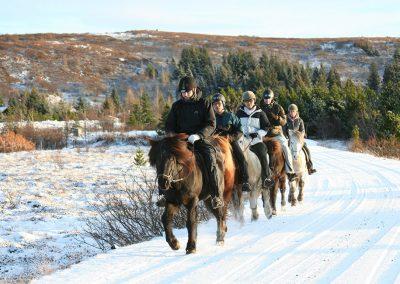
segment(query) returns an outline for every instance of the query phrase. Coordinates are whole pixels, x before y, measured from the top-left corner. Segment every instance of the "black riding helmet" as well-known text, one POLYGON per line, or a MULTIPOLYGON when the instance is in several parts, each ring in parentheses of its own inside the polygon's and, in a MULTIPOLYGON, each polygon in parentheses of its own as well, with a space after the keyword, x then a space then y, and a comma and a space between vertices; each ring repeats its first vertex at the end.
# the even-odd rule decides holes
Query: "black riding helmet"
POLYGON ((197 88, 197 86, 196 82, 194 78, 190 76, 185 76, 181 78, 178 85, 178 90, 177 88, 178 93, 187 92, 189 91, 197 88))
POLYGON ((264 92, 263 97, 265 99, 273 99, 274 97, 274 92, 270 89, 269 88, 264 92))

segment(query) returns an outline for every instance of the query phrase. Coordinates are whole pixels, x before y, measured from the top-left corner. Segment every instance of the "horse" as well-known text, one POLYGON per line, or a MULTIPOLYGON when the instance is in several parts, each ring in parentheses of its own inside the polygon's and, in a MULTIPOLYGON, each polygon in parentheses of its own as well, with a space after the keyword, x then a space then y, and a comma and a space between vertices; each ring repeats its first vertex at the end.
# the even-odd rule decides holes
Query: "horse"
MULTIPOLYGON (((250 139, 243 137, 238 141, 241 147, 248 166, 249 182, 251 189, 248 195, 251 210, 252 210, 251 220, 254 221, 258 220, 259 216, 257 208, 257 201, 260 195, 262 196, 263 206, 265 215, 269 220, 272 216, 270 201, 270 194, 269 190, 262 187, 261 170, 261 165, 259 160, 255 153, 254 153, 249 149, 251 141, 250 139)), ((238 177, 240 176, 238 172, 236 172, 235 181, 235 187, 233 196, 234 216, 242 225, 244 222, 244 215, 243 217, 245 195, 241 189, 241 181, 238 177)))
POLYGON ((275 184, 270 189, 270 199, 272 210, 272 215, 277 215, 276 208, 277 193, 279 188, 281 195, 281 206, 283 210, 286 205, 286 200, 285 196, 286 188, 286 181, 285 160, 283 152, 281 145, 279 141, 275 140, 271 137, 264 137, 263 141, 267 146, 270 159, 270 166, 272 173, 272 178, 275 184))
POLYGON ((173 250, 177 250, 181 247, 173 232, 173 218, 183 204, 187 209, 187 220, 186 225, 188 232, 188 239, 186 249, 186 254, 196 253, 197 231, 197 208, 199 201, 203 200, 208 210, 212 212, 217 220, 217 244, 222 245, 227 231, 226 221, 227 213, 227 207, 231 199, 234 182, 234 177, 235 167, 232 156, 229 142, 226 138, 220 137, 213 137, 210 141, 216 150, 217 160, 218 186, 222 194, 223 191, 224 206, 221 208, 213 209, 211 204, 210 191, 207 181, 208 175, 202 172, 201 159, 195 153, 195 145, 190 149, 187 141, 188 135, 184 134, 168 135, 160 140, 149 139, 151 147, 149 153, 149 159, 150 165, 156 168, 159 190, 163 193, 166 200, 165 208, 162 217, 162 221, 165 232, 166 241, 173 250))
POLYGON ((304 132, 295 131, 293 130, 289 130, 289 147, 291 151, 293 159, 293 163, 294 171, 298 177, 295 180, 289 183, 290 190, 288 200, 292 206, 296 205, 297 201, 302 202, 303 200, 303 194, 305 182, 305 178, 307 175, 306 157, 302 149, 304 144, 304 136, 305 136, 304 132), (299 192, 297 198, 295 196, 295 192, 298 188, 299 192))

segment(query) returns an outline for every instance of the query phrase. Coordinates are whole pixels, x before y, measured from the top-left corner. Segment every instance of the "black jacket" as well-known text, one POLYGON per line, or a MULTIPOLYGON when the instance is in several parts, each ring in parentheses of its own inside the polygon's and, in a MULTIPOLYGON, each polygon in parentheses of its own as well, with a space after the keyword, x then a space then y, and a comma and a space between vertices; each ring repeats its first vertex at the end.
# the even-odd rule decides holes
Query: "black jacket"
POLYGON ((215 129, 216 124, 214 111, 210 103, 203 99, 199 93, 191 99, 187 101, 180 99, 178 101, 174 102, 168 115, 165 126, 165 131, 168 133, 176 133, 197 134, 204 138, 211 136, 215 129))
POLYGON ((263 99, 260 103, 260 106, 267 116, 272 126, 281 126, 283 127, 286 123, 287 118, 286 117, 284 109, 275 101, 274 101, 269 105, 267 105, 263 99))

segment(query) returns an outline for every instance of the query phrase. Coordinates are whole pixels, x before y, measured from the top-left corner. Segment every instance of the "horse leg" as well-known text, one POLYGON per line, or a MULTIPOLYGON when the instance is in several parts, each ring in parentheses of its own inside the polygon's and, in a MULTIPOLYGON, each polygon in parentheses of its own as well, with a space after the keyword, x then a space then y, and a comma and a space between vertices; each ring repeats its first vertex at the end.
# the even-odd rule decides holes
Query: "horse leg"
POLYGON ((303 195, 304 185, 305 183, 303 177, 300 177, 299 184, 299 191, 298 198, 297 198, 299 202, 302 202, 303 200, 303 195))
POLYGON ((283 210, 286 206, 285 191, 286 193, 286 185, 285 180, 279 179, 280 188, 281 196, 281 206, 283 210))
POLYGON ((174 250, 178 250, 180 247, 178 240, 176 238, 173 233, 173 225, 172 223, 174 215, 178 212, 179 207, 173 204, 167 202, 166 205, 164 212, 162 216, 162 221, 166 236, 166 240, 170 247, 174 250))
POLYGON ((253 188, 253 189, 250 193, 249 202, 250 200, 250 207, 252 211, 252 215, 251 220, 254 221, 258 220, 259 216, 259 215, 257 211, 257 200, 259 193, 259 189, 257 188, 253 188))
POLYGON ((289 197, 289 201, 291 204, 291 206, 295 206, 297 201, 295 197, 295 193, 297 185, 297 181, 294 181, 289 183, 290 189, 289 197))
POLYGON ((212 204, 211 203, 211 198, 208 198, 208 199, 204 201, 207 208, 212 212, 215 217, 217 221, 217 230, 216 234, 217 238, 216 241, 217 245, 223 245, 224 241, 224 237, 227 230, 227 227, 225 223, 224 214, 226 211, 228 205, 226 203, 223 208, 213 208, 212 204))
POLYGON ((270 189, 271 197, 271 203, 272 211, 272 215, 277 215, 276 208, 276 203, 278 187, 279 186, 278 182, 275 182, 273 188, 270 189))
POLYGON ((244 223, 244 206, 243 204, 244 200, 242 192, 239 186, 235 186, 234 189, 232 200, 233 205, 234 209, 233 211, 235 220, 239 221, 242 226, 244 223))
POLYGON ((268 189, 263 189, 262 192, 262 196, 263 206, 265 215, 269 220, 272 217, 273 213, 271 208, 270 199, 270 190, 268 189))
POLYGON ((188 232, 188 240, 186 248, 186 254, 196 253, 197 228, 197 209, 198 201, 199 200, 195 199, 187 206, 187 220, 186 225, 188 232))

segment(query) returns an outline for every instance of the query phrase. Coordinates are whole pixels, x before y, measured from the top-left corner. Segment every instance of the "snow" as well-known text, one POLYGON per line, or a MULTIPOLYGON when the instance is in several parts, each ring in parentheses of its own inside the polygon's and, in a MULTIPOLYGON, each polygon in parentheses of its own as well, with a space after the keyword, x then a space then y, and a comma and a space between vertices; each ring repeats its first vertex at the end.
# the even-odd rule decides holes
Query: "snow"
MULTIPOLYGON (((97 255, 67 269, 53 273, 34 282, 41 283, 172 283, 243 283, 305 283, 314 282, 325 283, 391 283, 400 281, 400 161, 374 157, 370 155, 350 152, 340 149, 321 147, 314 141, 308 141, 318 172, 307 179, 305 190, 305 200, 300 206, 278 210, 278 215, 269 220, 262 216, 257 222, 250 222, 250 211, 246 203, 246 223, 242 226, 230 218, 228 222, 228 231, 224 246, 215 246, 215 236, 216 224, 214 220, 199 225, 197 249, 197 254, 186 256, 184 250, 172 251, 162 237, 97 255)), ((187 238, 186 230, 175 230, 177 237, 184 248, 187 238)), ((99 156, 89 162, 97 165, 99 156)), ((105 161, 104 165, 114 165, 118 163, 105 161)), ((118 179, 116 174, 110 181, 118 179)), ((33 236, 21 236, 26 239, 33 236)))
POLYGON ((153 38, 157 37, 157 36, 145 33, 142 33, 134 34, 130 32, 116 32, 112 33, 108 33, 98 34, 112 37, 119 40, 123 40, 123 41, 132 39, 137 38, 153 38))
MULTIPOLYGON (((126 177, 134 173, 132 161, 137 147, 123 145, 106 147, 25 152, 0 154, 0 282, 7 280, 18 280, 22 281, 60 269, 99 253, 100 251, 78 240, 77 236, 81 234, 85 218, 90 218, 94 214, 92 204, 96 202, 98 196, 107 192, 113 192, 124 186, 126 177)), ((144 167, 146 171, 151 171, 149 167, 144 167)), ((147 152, 147 146, 142 149, 147 152)))

